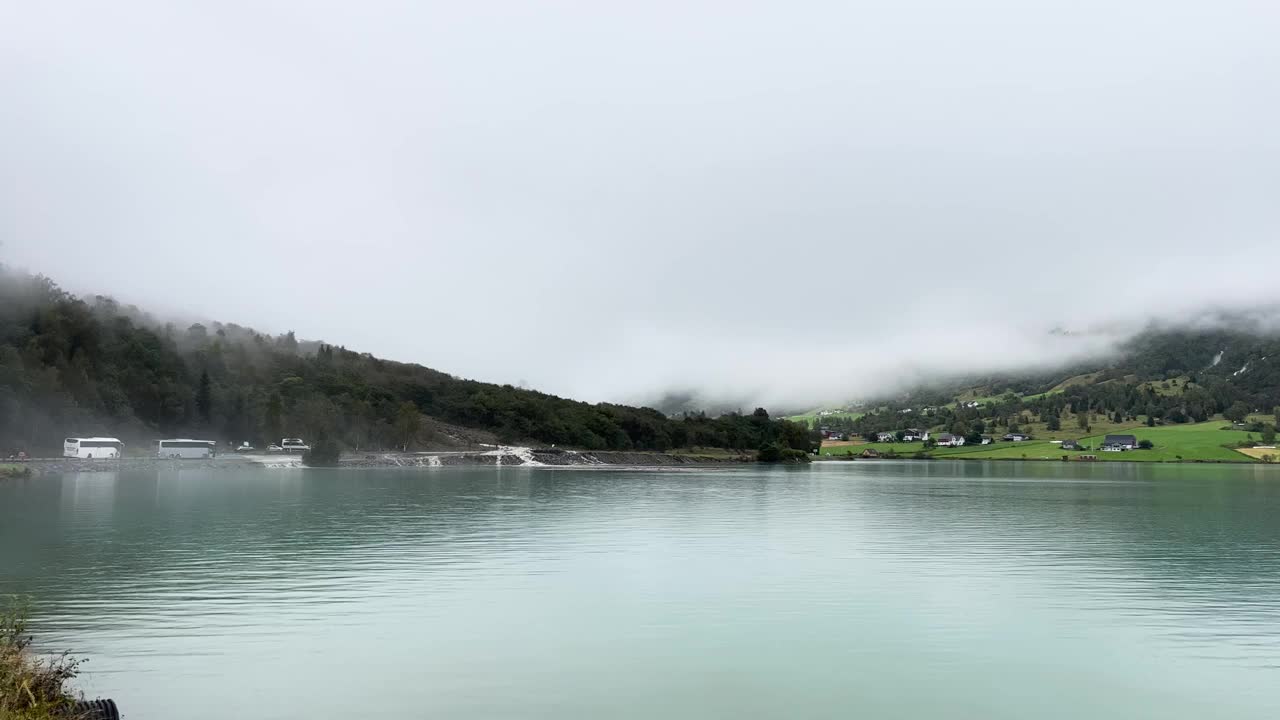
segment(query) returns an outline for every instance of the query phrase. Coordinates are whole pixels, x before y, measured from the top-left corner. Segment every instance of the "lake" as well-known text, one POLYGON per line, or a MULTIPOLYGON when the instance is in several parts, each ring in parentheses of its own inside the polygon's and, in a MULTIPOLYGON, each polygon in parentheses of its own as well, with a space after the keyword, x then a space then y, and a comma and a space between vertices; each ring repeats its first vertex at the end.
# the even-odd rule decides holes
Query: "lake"
POLYGON ((412 470, 195 470, 50 476, 0 483, 0 592, 31 595, 39 643, 89 656, 81 686, 118 701, 129 720, 240 718, 1141 718, 1280 718, 1280 468, 1250 466, 864 461, 810 466, 659 470, 448 467, 412 470))

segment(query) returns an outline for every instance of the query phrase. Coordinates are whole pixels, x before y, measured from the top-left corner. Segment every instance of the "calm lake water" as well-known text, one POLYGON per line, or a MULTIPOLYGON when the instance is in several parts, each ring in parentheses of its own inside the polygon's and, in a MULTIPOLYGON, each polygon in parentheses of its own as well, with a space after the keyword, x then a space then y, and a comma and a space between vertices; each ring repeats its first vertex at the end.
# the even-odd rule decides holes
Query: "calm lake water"
POLYGON ((145 474, 83 474, 0 484, 0 591, 30 594, 37 602, 36 627, 43 645, 90 656, 82 684, 92 693, 117 698, 130 720, 229 718, 1125 718, 1277 718, 1280 710, 1280 468, 1101 464, 855 462, 807 467, 640 471, 503 467, 368 471, 169 471, 145 474))

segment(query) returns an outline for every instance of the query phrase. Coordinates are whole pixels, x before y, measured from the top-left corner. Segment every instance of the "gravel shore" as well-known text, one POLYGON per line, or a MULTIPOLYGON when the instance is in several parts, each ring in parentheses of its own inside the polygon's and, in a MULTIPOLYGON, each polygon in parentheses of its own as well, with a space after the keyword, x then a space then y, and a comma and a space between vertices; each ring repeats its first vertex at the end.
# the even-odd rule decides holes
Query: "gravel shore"
MULTIPOLYGON (((407 453, 344 453, 340 467, 349 468, 430 467, 445 466, 629 466, 652 467, 731 464, 753 461, 749 455, 729 456, 677 455, 657 452, 581 451, 519 447, 502 447, 490 450, 407 453)), ((19 463, 36 474, 55 474, 193 469, 240 471, 267 468, 283 469, 303 467, 300 456, 280 454, 229 455, 206 459, 179 460, 144 457, 113 459, 38 458, 19 463)))

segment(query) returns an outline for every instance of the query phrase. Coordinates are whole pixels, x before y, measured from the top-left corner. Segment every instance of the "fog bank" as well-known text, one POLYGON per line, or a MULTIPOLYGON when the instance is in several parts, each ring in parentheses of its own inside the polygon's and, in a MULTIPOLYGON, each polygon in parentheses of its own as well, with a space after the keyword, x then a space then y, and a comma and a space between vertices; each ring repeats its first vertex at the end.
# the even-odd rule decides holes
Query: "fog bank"
POLYGON ((637 401, 674 388, 791 407, 861 397, 928 376, 1055 364, 1103 353, 1151 319, 1176 322, 1213 308, 1249 309, 1280 302, 1275 266, 1280 183, 1279 11, 1257 2, 754 3, 386 3, 375 7, 287 0, 254 5, 141 1, 121 5, 25 3, 0 12, 0 236, 4 261, 49 274, 73 291, 111 294, 162 314, 220 320, 327 341, 484 380, 514 383, 589 400, 637 401))

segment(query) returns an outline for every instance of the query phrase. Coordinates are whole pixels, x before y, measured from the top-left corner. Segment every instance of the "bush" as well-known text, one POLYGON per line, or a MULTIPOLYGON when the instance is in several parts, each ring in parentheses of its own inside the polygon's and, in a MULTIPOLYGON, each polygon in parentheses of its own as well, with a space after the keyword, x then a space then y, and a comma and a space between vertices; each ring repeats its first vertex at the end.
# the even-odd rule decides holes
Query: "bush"
POLYGON ((321 435, 308 451, 303 454, 302 460, 303 464, 312 467, 336 467, 339 463, 342 449, 340 444, 334 439, 326 435, 321 435))
POLYGON ((1146 450, 1153 449, 1154 445, 1152 441, 1145 439, 1143 439, 1138 441, 1138 448, 1146 450))
POLYGON ((783 446, 778 443, 767 443, 758 450, 757 461, 772 463, 782 462, 805 463, 812 461, 809 454, 803 450, 783 446))
POLYGON ((771 463, 780 462, 782 458, 782 447, 777 443, 767 443, 759 448, 757 459, 760 462, 764 462, 771 463))
POLYGON ((810 454, 805 451, 793 448, 784 448, 782 451, 782 462, 805 463, 811 462, 810 454))
POLYGON ((28 467, 24 467, 4 465, 0 465, 0 479, 13 478, 13 479, 28 478, 32 476, 32 470, 28 467))
POLYGON ((7 720, 40 720, 68 717, 73 703, 78 699, 65 686, 78 672, 79 661, 64 655, 41 660, 33 656, 29 649, 30 637, 26 635, 27 605, 15 598, 10 598, 7 608, 0 608, 0 718, 7 720))

